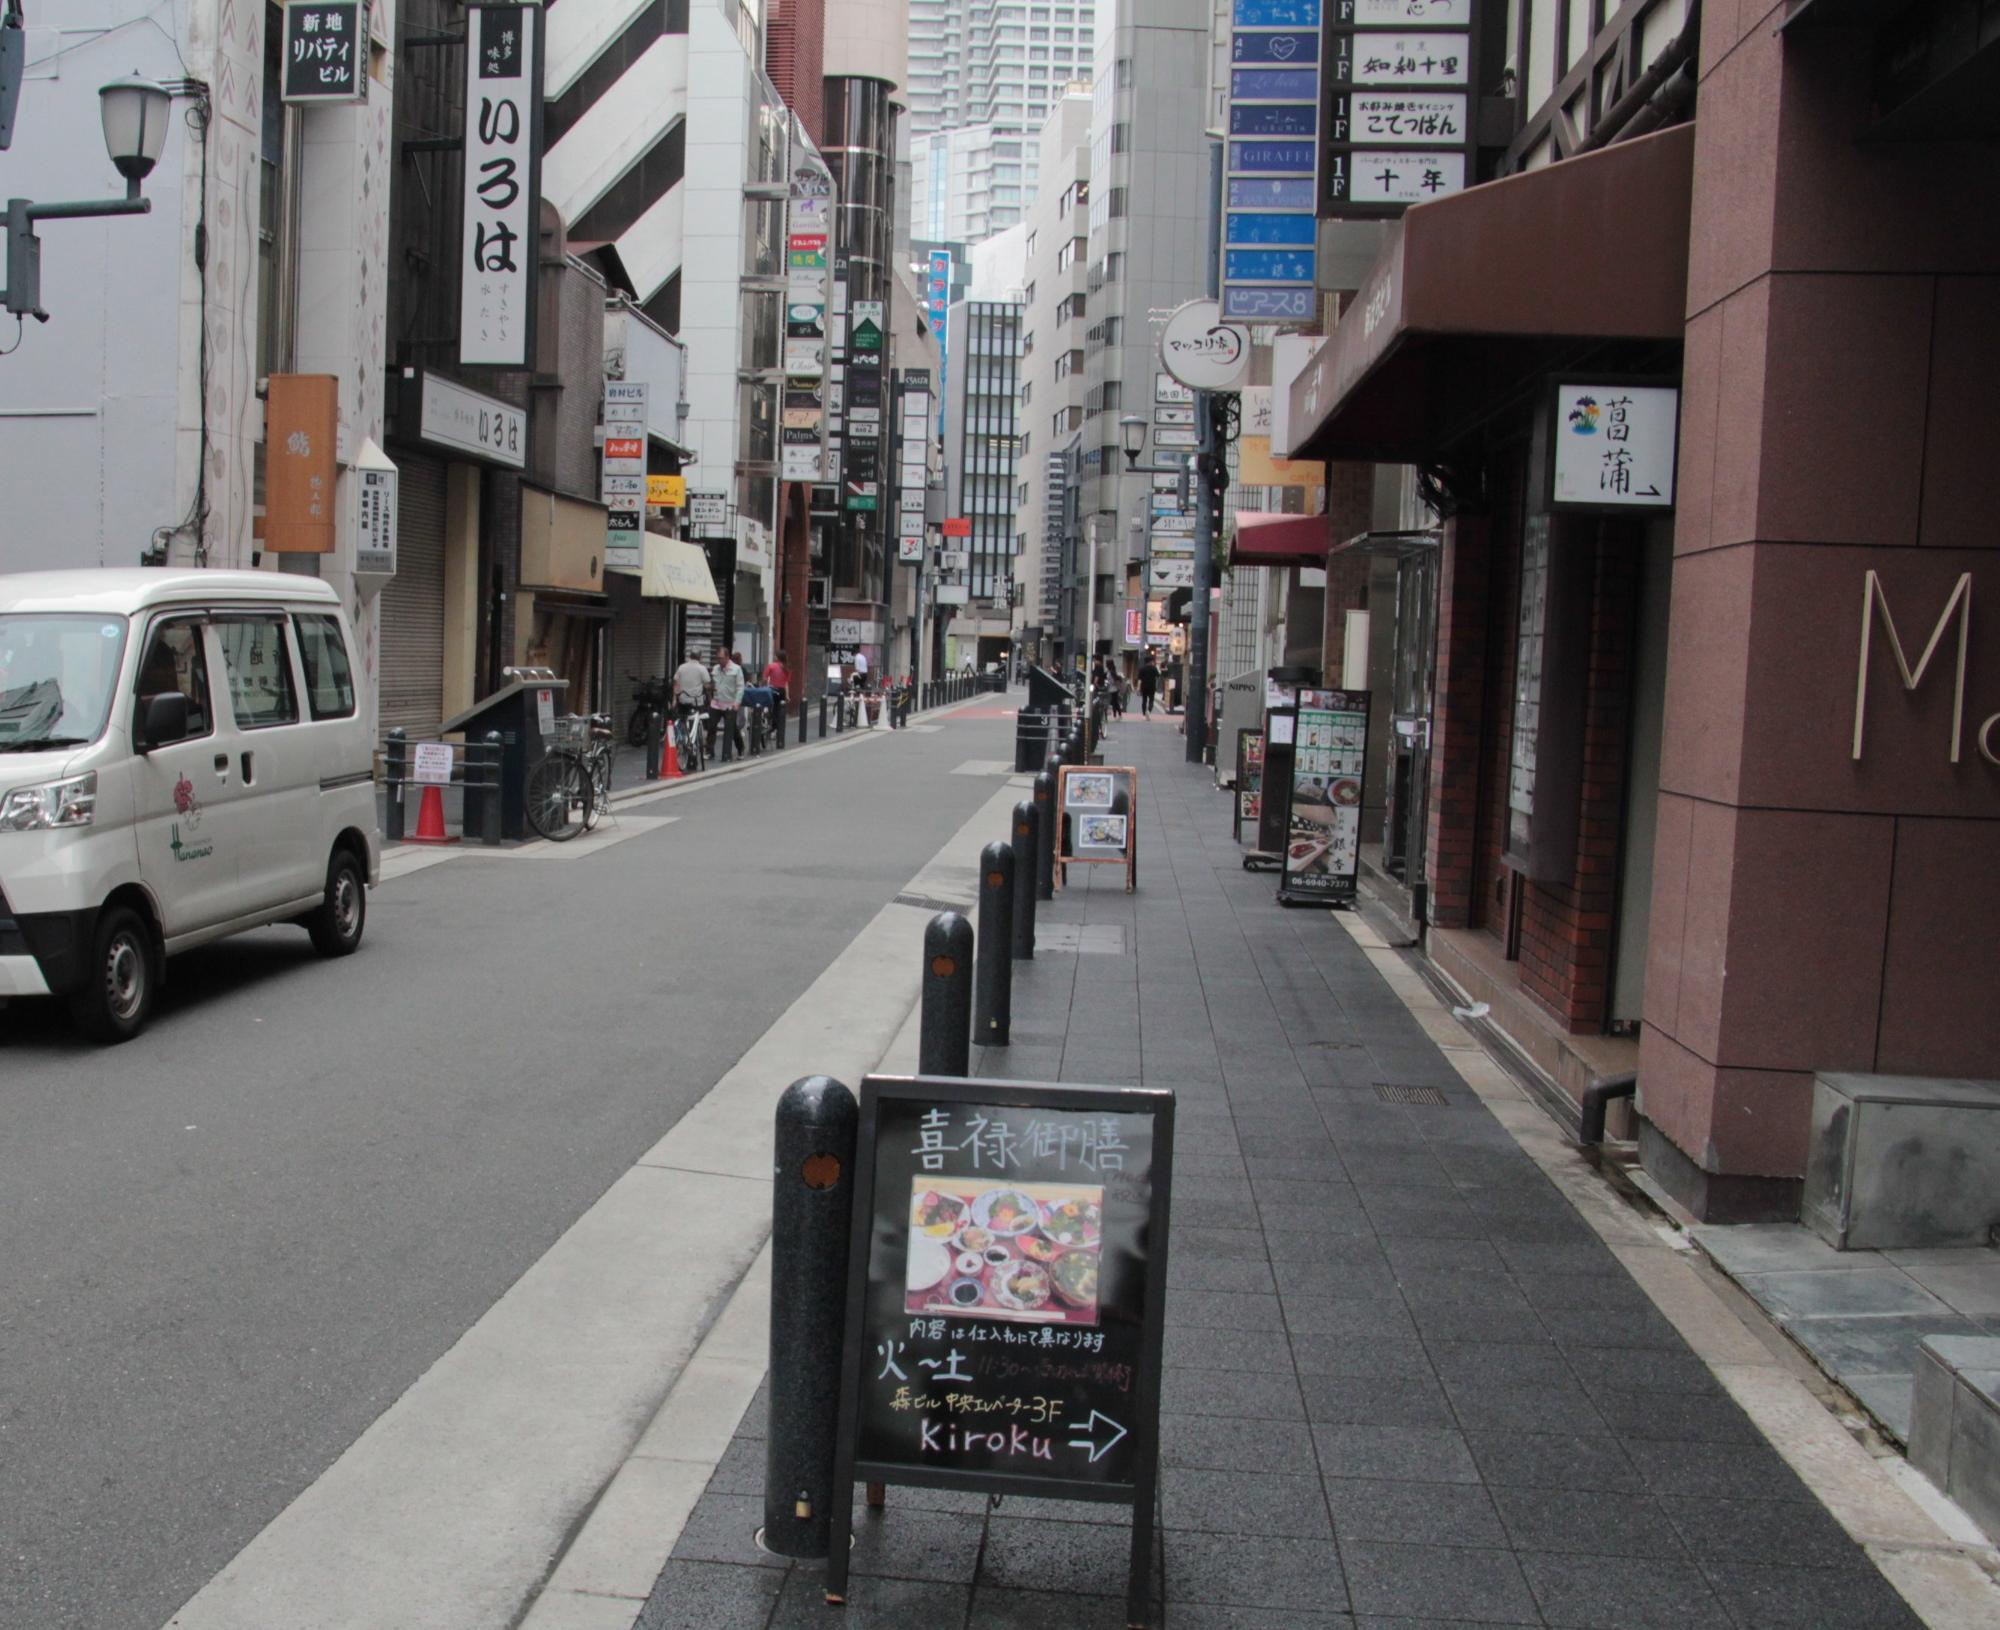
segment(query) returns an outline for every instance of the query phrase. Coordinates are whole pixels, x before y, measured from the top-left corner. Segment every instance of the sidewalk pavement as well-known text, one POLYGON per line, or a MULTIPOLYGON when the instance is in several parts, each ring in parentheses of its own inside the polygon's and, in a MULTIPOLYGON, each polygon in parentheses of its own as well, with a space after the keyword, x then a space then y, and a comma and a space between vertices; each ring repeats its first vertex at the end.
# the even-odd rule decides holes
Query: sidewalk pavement
MULTIPOLYGON (((1477 1624, 1759 1630, 1904 1630, 1922 1623, 1881 1570, 1895 1570, 1934 1625, 1987 1623, 1991 1582, 1970 1563, 1943 1594, 1918 1576, 1951 1547, 1787 1367, 1710 1295, 1682 1255, 1618 1201, 1396 958, 1355 918, 1279 908, 1269 874, 1245 874, 1209 773, 1186 766, 1172 719, 1117 726, 1106 759, 1140 766, 1139 888, 1129 896, 1114 868, 1088 868, 1040 914, 1037 958, 1016 968, 1011 1048, 974 1050, 974 1075, 1172 1087, 1180 1097, 1161 1429, 1164 1620, 1171 1630, 1416 1630, 1477 1624), (1790 1419, 1788 1455, 1815 1468, 1816 1497, 1759 1428, 1790 1419)), ((637 1618, 641 1630, 877 1630, 1093 1630, 1124 1625, 1125 1514, 1115 1508, 891 1488, 886 1513, 857 1512, 853 1592, 844 1611, 823 1605, 820 1570, 759 1551, 766 1405, 755 1396, 637 1618)))

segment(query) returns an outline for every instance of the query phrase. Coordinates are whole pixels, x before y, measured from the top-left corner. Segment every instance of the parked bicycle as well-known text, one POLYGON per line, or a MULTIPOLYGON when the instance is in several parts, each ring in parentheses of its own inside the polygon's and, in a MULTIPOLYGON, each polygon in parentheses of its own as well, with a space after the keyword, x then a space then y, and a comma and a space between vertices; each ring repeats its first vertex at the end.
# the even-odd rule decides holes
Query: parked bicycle
POLYGON ((642 680, 635 676, 628 676, 634 683, 632 708, 627 727, 627 743, 633 747, 644 747, 649 739, 653 720, 665 714, 668 690, 664 675, 642 680))
POLYGON ((693 774, 702 769, 705 759, 703 732, 704 711, 690 705, 683 705, 677 709, 673 725, 675 747, 680 767, 685 774, 693 774))
POLYGON ((612 732, 610 715, 598 714, 557 719, 555 737, 527 781, 525 811, 530 828, 551 842, 564 842, 583 831, 593 829, 609 809, 612 754, 612 732))

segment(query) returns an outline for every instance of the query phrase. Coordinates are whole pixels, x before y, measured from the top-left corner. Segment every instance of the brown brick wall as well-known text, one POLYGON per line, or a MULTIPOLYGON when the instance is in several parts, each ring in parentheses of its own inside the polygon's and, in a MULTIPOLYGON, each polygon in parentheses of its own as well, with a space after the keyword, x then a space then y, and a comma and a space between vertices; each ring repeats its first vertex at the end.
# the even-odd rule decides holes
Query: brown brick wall
POLYGON ((1482 684, 1486 700, 1482 726, 1470 926, 1481 927, 1505 943, 1508 917, 1508 893, 1516 880, 1500 859, 1506 835, 1508 767, 1512 736, 1521 547, 1525 505, 1525 447, 1496 476, 1496 501, 1488 592, 1484 608, 1486 638, 1482 684))
POLYGON ((1464 928, 1472 921, 1483 704, 1486 700, 1486 619, 1490 552, 1486 517, 1461 515, 1446 522, 1439 566, 1437 644, 1427 835, 1430 921, 1443 928, 1464 928))
POLYGON ((1588 531, 1579 526, 1567 539, 1559 532, 1555 546, 1594 550, 1590 651, 1584 733, 1579 835, 1574 873, 1566 884, 1522 881, 1520 964, 1523 988, 1571 1032, 1601 1031, 1607 1015, 1628 743, 1639 541, 1615 520, 1588 531))

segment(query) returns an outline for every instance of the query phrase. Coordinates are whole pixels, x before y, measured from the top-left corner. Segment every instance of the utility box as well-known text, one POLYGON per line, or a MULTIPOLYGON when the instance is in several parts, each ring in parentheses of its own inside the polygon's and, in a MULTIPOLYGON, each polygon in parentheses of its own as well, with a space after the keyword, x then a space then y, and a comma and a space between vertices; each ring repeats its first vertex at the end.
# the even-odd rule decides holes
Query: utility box
POLYGON ((1835 1249, 1904 1249, 1986 1245, 2000 1239, 2000 1081, 1823 1072, 1815 1077, 1810 1148, 1802 1198, 1802 1221, 1835 1249))

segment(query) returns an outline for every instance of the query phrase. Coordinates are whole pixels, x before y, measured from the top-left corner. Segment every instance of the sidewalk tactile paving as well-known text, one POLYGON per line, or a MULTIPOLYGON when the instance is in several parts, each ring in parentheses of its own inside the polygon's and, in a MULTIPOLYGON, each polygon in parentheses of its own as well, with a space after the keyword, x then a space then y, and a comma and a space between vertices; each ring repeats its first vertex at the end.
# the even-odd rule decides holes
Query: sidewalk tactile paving
MULTIPOLYGON (((1161 1426, 1160 1553, 1167 1630, 1426 1630, 1446 1626, 1628 1627, 1632 1630, 1913 1630, 1920 1622, 1448 1060, 1365 953, 1324 913, 1278 909, 1269 873, 1245 873, 1227 834, 1228 807, 1168 722, 1117 727, 1106 760, 1140 765, 1139 892, 1089 869, 1038 910, 1037 960, 1015 965, 1016 1048, 974 1048, 974 1074, 1172 1087, 1179 1100, 1161 1426)), ((821 1570, 750 1553, 764 1422, 759 1396, 655 1587, 638 1629, 895 1625, 900 1630, 1086 1630, 1123 1624, 1126 1512, 891 1487, 885 1514, 858 1509, 853 1594, 844 1611, 820 1602, 821 1570)))

